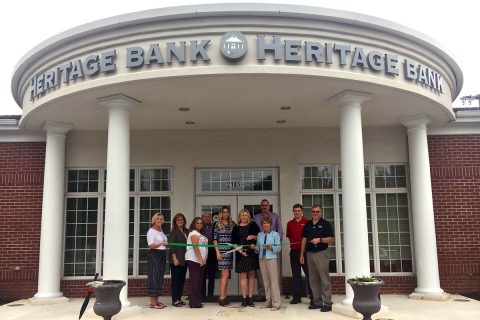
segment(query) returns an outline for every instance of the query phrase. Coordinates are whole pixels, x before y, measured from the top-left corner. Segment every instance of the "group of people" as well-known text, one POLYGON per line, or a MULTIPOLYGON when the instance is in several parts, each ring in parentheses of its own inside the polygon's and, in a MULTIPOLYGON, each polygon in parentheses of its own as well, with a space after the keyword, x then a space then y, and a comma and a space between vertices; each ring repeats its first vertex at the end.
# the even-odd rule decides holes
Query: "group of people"
MULTIPOLYGON (((172 222, 172 229, 168 239, 161 229, 165 219, 161 213, 155 213, 152 217, 152 225, 147 234, 148 250, 148 292, 151 308, 161 309, 167 306, 158 300, 162 290, 167 245, 170 249, 170 260, 172 304, 178 308, 187 304, 181 299, 184 286, 187 268, 189 272, 189 308, 203 308, 202 301, 212 301, 217 271, 220 271, 219 306, 228 306, 227 294, 228 282, 231 270, 235 267, 235 272, 239 273, 242 296, 241 307, 255 307, 253 296, 255 276, 257 280, 257 296, 265 296, 265 304, 260 307, 275 311, 281 308, 279 264, 279 254, 282 249, 283 232, 280 216, 270 210, 270 202, 264 198, 261 203, 261 212, 252 217, 248 209, 241 209, 235 223, 232 219, 229 207, 223 206, 214 223, 210 212, 203 212, 201 217, 195 217, 187 230, 185 217, 181 212, 175 215, 172 222)), ((287 223, 286 235, 290 243, 290 261, 292 272, 292 299, 289 304, 297 304, 301 302, 302 290, 302 268, 307 278, 307 286, 310 299, 309 309, 319 309, 323 312, 331 311, 331 284, 329 274, 329 266, 328 245, 334 243, 334 233, 331 224, 322 217, 322 209, 319 204, 311 207, 312 219, 308 220, 303 215, 303 208, 301 204, 294 204, 293 209, 294 218, 287 223)))

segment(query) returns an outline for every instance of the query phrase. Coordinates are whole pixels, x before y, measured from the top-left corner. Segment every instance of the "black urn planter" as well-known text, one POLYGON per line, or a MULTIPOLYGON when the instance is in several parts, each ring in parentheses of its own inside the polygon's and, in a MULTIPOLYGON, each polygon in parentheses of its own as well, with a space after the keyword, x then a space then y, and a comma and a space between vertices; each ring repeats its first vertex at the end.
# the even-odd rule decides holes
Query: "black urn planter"
POLYGON ((101 286, 94 288, 96 297, 96 300, 93 307, 94 312, 98 315, 103 317, 106 320, 111 320, 112 316, 120 312, 122 306, 120 301, 119 296, 121 290, 126 284, 126 282, 121 280, 105 280, 101 286))
POLYGON ((363 315, 363 320, 372 320, 371 316, 376 313, 381 309, 381 304, 379 292, 380 287, 385 283, 381 280, 378 280, 369 282, 365 282, 359 281, 355 279, 348 279, 347 282, 352 288, 354 292, 353 309, 363 315))

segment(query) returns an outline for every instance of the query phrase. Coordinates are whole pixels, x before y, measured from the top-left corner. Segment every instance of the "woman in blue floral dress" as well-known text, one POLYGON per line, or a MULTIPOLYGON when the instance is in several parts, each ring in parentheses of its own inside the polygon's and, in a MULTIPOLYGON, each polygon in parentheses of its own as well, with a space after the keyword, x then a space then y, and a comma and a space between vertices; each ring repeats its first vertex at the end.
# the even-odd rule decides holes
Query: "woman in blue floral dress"
MULTIPOLYGON (((220 245, 215 248, 218 262, 218 269, 221 273, 219 305, 226 306, 229 304, 226 300, 226 294, 230 272, 233 266, 233 253, 227 253, 231 248, 230 246, 220 245)), ((229 206, 223 206, 221 210, 214 228, 213 242, 215 245, 220 244, 232 243, 232 231, 235 224, 231 218, 229 206)))

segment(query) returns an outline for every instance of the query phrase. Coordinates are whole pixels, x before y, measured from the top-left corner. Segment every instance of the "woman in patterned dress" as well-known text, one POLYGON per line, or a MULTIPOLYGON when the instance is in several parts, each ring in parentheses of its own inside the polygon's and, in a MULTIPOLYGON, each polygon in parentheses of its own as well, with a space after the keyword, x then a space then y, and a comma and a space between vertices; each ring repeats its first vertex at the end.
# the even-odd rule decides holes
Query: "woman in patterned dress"
POLYGON ((255 305, 253 301, 253 289, 255 277, 255 270, 259 269, 258 256, 253 249, 255 246, 257 236, 260 231, 256 223, 251 218, 249 211, 246 209, 241 209, 238 215, 238 224, 233 228, 232 235, 232 243, 244 246, 240 251, 236 251, 235 271, 240 274, 240 281, 242 293, 242 302, 241 307, 245 307, 247 306, 254 307, 255 305), (247 295, 247 282, 248 284, 248 298, 247 295))
MULTIPOLYGON (((231 249, 231 247, 225 245, 221 245, 215 247, 218 264, 218 269, 221 273, 219 306, 226 306, 229 304, 226 300, 226 295, 229 276, 233 265, 233 253, 225 253, 231 249)), ((223 206, 218 216, 217 222, 214 229, 213 243, 216 245, 220 244, 231 243, 232 241, 232 231, 235 224, 231 219, 229 207, 223 206)))

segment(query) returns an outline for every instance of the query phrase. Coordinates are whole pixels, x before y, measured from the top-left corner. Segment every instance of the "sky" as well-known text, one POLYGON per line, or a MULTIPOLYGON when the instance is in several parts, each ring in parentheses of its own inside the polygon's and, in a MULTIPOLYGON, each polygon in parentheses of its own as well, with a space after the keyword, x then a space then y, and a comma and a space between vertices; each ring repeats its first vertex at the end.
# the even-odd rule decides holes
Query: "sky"
MULTIPOLYGON (((318 0, 274 1, 262 0, 253 1, 223 1, 223 3, 244 2, 281 3, 322 7, 366 14, 401 24, 417 31, 433 39, 449 52, 462 69, 464 78, 463 89, 453 105, 459 107, 479 106, 479 100, 474 100, 469 106, 468 102, 463 105, 459 97, 480 94, 480 64, 478 60, 480 49, 478 14, 480 3, 470 0, 457 0, 453 2, 441 2, 437 0, 408 0, 396 1, 374 0, 353 0, 329 1, 318 0)), ((196 0, 143 0, 139 1, 83 0, 78 2, 59 0, 46 0, 36 1, 28 0, 26 1, 9 1, 8 6, 3 6, 0 16, 1 34, 4 44, 0 50, 0 60, 3 66, 0 75, 0 115, 13 115, 23 113, 11 95, 11 81, 14 69, 18 61, 35 46, 53 36, 74 27, 94 21, 126 13, 171 6, 213 3, 220 1, 196 0)))

